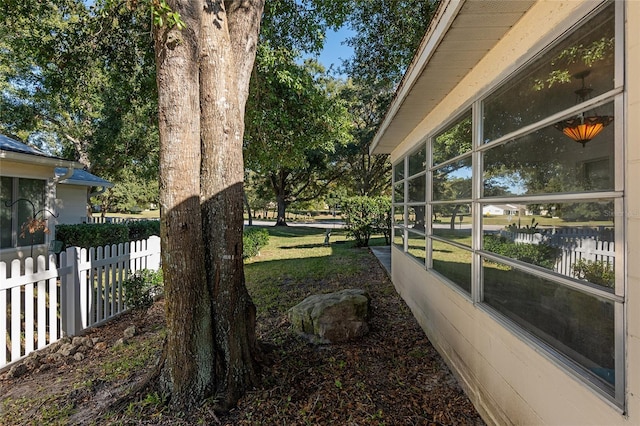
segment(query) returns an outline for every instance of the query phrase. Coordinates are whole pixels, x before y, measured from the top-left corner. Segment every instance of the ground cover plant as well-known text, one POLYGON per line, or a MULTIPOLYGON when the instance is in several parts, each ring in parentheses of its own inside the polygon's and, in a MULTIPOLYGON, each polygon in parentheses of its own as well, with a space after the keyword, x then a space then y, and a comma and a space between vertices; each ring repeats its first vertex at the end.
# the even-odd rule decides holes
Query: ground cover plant
MULTIPOLYGON (((136 310, 89 332, 93 347, 86 350, 81 361, 48 353, 41 355, 41 366, 14 377, 7 371, 0 373, 0 424, 14 425, 29 424, 172 425, 217 424, 226 425, 475 425, 483 422, 450 372, 395 291, 386 274, 368 248, 359 248, 340 230, 333 228, 329 246, 324 246, 325 229, 269 227, 269 243, 260 250, 260 255, 246 261, 246 284, 257 307, 257 335, 263 347, 261 384, 243 397, 237 407, 224 417, 215 417, 208 402, 194 413, 171 412, 164 406, 162 396, 156 389, 138 386, 153 369, 160 355, 164 336, 163 300, 159 300, 146 310, 136 310), (293 331, 287 317, 287 310, 311 294, 332 292, 346 288, 363 288, 372 296, 372 315, 369 335, 358 341, 335 345, 312 345, 293 331), (123 338, 123 333, 135 325, 135 336, 123 338)), ((370 240, 371 245, 384 244, 382 235, 370 240)))

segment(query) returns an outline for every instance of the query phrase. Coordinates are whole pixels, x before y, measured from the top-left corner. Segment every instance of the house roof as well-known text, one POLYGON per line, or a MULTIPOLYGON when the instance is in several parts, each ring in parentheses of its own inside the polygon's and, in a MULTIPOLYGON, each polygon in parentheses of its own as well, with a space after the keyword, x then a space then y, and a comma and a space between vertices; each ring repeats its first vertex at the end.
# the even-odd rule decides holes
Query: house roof
POLYGON ((49 155, 38 149, 30 146, 1 134, 0 135, 0 159, 6 158, 16 161, 28 163, 47 164, 55 167, 55 175, 59 178, 65 176, 68 172, 69 168, 73 168, 73 173, 59 183, 89 186, 113 187, 113 184, 82 169, 83 165, 77 162, 64 159, 49 155))
MULTIPOLYGON (((80 169, 74 169, 73 174, 69 177, 65 179, 60 181, 61 184, 68 184, 90 186, 107 187, 107 188, 115 186, 112 183, 88 172, 84 170, 80 169)), ((55 170, 55 174, 58 176, 63 176, 67 173, 68 169, 63 167, 57 167, 55 170)))
POLYGON ((410 133, 480 61, 530 8, 537 0, 442 0, 418 49, 416 54, 396 92, 394 99, 370 146, 370 152, 377 154, 388 154, 406 138, 410 133))
POLYGON ((19 162, 35 164, 40 164, 56 166, 79 168, 84 167, 81 163, 74 161, 67 160, 47 154, 42 151, 1 134, 0 135, 0 159, 7 159, 19 162))

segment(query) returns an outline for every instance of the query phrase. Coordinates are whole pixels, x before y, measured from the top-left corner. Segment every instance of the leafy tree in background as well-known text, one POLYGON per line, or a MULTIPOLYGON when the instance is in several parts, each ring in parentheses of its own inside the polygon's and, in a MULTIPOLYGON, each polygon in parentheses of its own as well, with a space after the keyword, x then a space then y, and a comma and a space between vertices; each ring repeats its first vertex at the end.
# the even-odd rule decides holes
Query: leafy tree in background
POLYGON ((437 7, 437 1, 412 0, 391 0, 377 1, 359 0, 355 2, 348 21, 349 26, 357 33, 345 42, 354 49, 354 57, 343 64, 343 70, 349 77, 350 83, 343 93, 354 121, 353 132, 353 141, 341 152, 348 166, 348 172, 344 183, 353 195, 380 195, 389 190, 391 166, 386 155, 370 155, 369 148, 372 140, 393 98, 395 91, 412 59, 424 35, 431 18, 437 7))
POLYGON ((3 112, 0 122, 0 132, 14 135, 56 155, 79 160, 90 171, 119 185, 132 175, 152 192, 157 176, 158 165, 157 102, 153 47, 146 10, 122 7, 113 13, 99 13, 98 9, 87 7, 82 1, 72 0, 45 2, 27 0, 23 2, 6 1, 1 6, 4 25, 0 26, 0 47, 3 53, 0 57, 0 108, 3 112))
POLYGON ((246 117, 247 127, 245 138, 246 165, 258 178, 264 187, 271 187, 277 204, 277 217, 276 226, 286 226, 286 208, 293 202, 300 202, 313 200, 326 193, 332 183, 344 173, 344 167, 333 157, 337 146, 345 144, 349 139, 350 118, 340 98, 335 95, 334 84, 319 64, 309 61, 302 65, 297 64, 291 52, 281 49, 273 49, 269 43, 263 43, 258 50, 258 62, 251 85, 251 93, 246 117))

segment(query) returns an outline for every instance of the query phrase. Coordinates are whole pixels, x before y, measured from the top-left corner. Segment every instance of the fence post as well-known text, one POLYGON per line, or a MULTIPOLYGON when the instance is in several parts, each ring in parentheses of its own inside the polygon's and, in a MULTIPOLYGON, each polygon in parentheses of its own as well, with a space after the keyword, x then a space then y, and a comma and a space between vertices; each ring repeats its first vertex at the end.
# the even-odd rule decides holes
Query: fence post
POLYGON ((154 235, 149 237, 148 242, 147 250, 153 254, 149 258, 147 268, 154 270, 159 270, 161 265, 161 256, 160 237, 154 235))
POLYGON ((62 331, 64 336, 72 336, 78 334, 82 329, 82 324, 80 314, 80 286, 79 277, 80 251, 79 247, 71 247, 66 249, 66 271, 65 278, 61 282, 61 297, 60 304, 62 324, 62 331))

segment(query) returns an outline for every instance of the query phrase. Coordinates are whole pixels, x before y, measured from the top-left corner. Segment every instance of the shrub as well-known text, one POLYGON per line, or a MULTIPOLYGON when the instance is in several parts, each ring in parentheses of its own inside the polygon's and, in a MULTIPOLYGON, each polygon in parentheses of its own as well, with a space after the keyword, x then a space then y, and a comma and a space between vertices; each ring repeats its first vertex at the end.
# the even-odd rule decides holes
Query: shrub
POLYGON ((156 271, 144 269, 133 273, 129 273, 127 278, 123 281, 125 305, 131 309, 139 309, 148 308, 153 302, 154 297, 162 293, 163 284, 162 271, 160 270, 156 271))
POLYGON ((615 274, 612 265, 604 261, 592 261, 581 259, 579 261, 572 265, 572 269, 575 276, 579 279, 585 279, 590 282, 596 284, 608 287, 613 288, 615 284, 615 274))
POLYGON ((269 234, 267 230, 263 228, 245 228, 243 234, 243 259, 253 257, 259 254, 260 249, 268 244, 269 240, 269 234))
POLYGON ((142 220, 140 221, 135 221, 127 222, 126 225, 128 227, 129 237, 129 241, 134 241, 146 239, 153 235, 160 236, 160 220, 142 220))
POLYGON ((75 225, 56 225, 56 239, 63 242, 63 247, 67 247, 76 246, 85 248, 102 246, 129 242, 129 230, 127 226, 123 224, 77 224, 75 225))
POLYGON ((160 221, 145 220, 143 221, 135 221, 119 224, 88 224, 60 225, 56 226, 56 239, 63 242, 63 247, 67 247, 76 246, 85 248, 94 247, 98 247, 146 239, 153 235, 160 235, 160 221))
POLYGON ((389 197, 375 197, 357 196, 346 198, 341 201, 341 212, 344 219, 348 235, 356 239, 356 247, 367 247, 372 234, 377 233, 383 233, 388 245, 389 241, 391 221, 391 203, 389 197))
POLYGON ((518 243, 513 242, 502 236, 496 235, 485 235, 483 239, 483 249, 507 257, 543 267, 549 269, 553 269, 557 258, 560 252, 558 249, 545 243, 534 244, 518 243))

